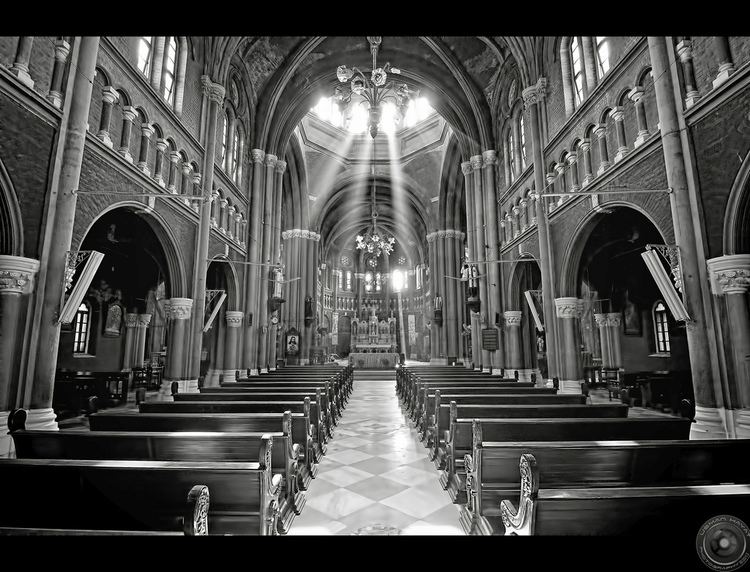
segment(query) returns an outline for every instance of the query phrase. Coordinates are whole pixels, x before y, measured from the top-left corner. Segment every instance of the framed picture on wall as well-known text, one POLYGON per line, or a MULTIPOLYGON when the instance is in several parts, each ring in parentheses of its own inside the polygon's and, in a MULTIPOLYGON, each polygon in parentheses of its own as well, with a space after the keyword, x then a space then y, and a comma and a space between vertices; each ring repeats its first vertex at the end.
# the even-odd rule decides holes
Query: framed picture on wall
POLYGON ((628 298, 626 293, 625 303, 623 309, 623 321, 624 335, 631 336, 642 336, 642 322, 640 310, 636 304, 628 298))

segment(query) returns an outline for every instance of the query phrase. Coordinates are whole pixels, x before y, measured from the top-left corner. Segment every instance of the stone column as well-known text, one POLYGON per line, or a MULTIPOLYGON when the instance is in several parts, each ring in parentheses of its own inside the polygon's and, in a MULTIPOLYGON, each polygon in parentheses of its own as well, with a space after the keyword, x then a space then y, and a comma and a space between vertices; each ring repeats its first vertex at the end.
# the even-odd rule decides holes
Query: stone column
POLYGON ((713 82, 714 89, 718 87, 726 81, 727 81, 735 69, 729 46, 728 37, 714 37, 714 43, 719 66, 717 75, 713 82))
POLYGON ((125 346, 123 356, 123 363, 122 367, 124 371, 130 371, 134 366, 134 349, 136 345, 138 317, 138 313, 125 313, 125 324, 126 328, 125 333, 125 346))
POLYGON ((606 314, 609 340, 609 346, 611 361, 610 367, 617 368, 623 368, 621 348, 621 323, 622 317, 619 312, 606 314))
POLYGON ((0 254, 0 458, 7 456, 13 440, 6 436, 8 413, 15 407, 18 400, 20 363, 24 339, 23 327, 25 322, 24 314, 29 300, 29 296, 34 290, 35 275, 39 269, 39 261, 34 259, 0 254))
POLYGON ((150 139, 154 132, 155 131, 153 127, 147 123, 141 123, 141 141, 139 153, 139 161, 138 159, 137 167, 147 175, 150 175, 150 171, 148 165, 148 160, 150 139))
POLYGON ((622 159, 629 151, 627 144, 624 123, 624 111, 622 107, 618 106, 613 109, 611 113, 612 118, 614 119, 618 146, 616 154, 614 158, 615 163, 622 159))
POLYGON ((147 328, 152 318, 152 314, 137 314, 136 336, 135 338, 133 367, 143 367, 145 359, 146 333, 147 328))
MULTIPOLYGON (((271 249, 272 215, 274 180, 273 174, 278 160, 277 156, 272 154, 266 154, 264 180, 265 185, 263 213, 263 226, 262 259, 263 263, 270 263, 271 249)), ((259 293, 259 324, 261 328, 258 346, 259 369, 261 374, 268 373, 267 355, 268 335, 268 286, 269 268, 261 267, 261 277, 259 293)))
POLYGON ((112 148, 113 146, 109 131, 112 113, 112 108, 114 104, 119 98, 119 93, 111 86, 105 86, 102 91, 102 106, 99 130, 97 134, 97 137, 102 140, 107 147, 112 148))
POLYGON ((226 311, 225 317, 226 321, 226 329, 224 351, 224 361, 223 382, 236 382, 237 358, 237 346, 239 329, 242 323, 244 315, 242 311, 226 311))
POLYGON ((238 211, 234 216, 234 238, 241 246, 245 244, 242 239, 242 216, 238 211))
MULTIPOLYGON (((205 321, 206 285, 210 228, 209 218, 211 205, 209 200, 205 200, 201 204, 195 254, 195 267, 192 288, 194 303, 194 315, 192 323, 192 334, 190 338, 190 355, 187 361, 189 367, 187 371, 189 376, 188 383, 197 390, 197 385, 199 376, 203 337, 203 326, 205 321)), ((216 134, 217 118, 223 106, 225 88, 220 84, 211 82, 207 76, 201 76, 204 98, 208 100, 203 163, 203 196, 207 199, 213 188, 214 168, 214 160, 216 149, 216 134)))
POLYGON ((597 175, 601 175, 609 168, 610 164, 608 156, 608 152, 606 136, 606 124, 601 123, 597 125, 594 131, 598 139, 599 150, 600 154, 600 162, 597 171, 597 175))
POLYGON ((173 194, 177 194, 176 183, 177 178, 178 164, 182 158, 180 154, 176 151, 172 151, 169 155, 170 162, 168 174, 168 182, 167 189, 173 194))
POLYGON ((219 207, 217 216, 218 222, 219 231, 226 235, 226 215, 228 202, 226 198, 221 198, 218 202, 219 207))
MULTIPOLYGON (((185 195, 193 195, 191 176, 192 172, 192 165, 188 162, 182 162, 181 167, 181 175, 180 194, 185 195)), ((190 200, 185 198, 185 204, 190 206, 190 200)))
MULTIPOLYGON (((677 111, 665 37, 648 37, 648 44, 652 66, 668 186, 674 191, 669 195, 676 243, 680 250, 685 308, 692 320, 686 324, 687 336, 696 403, 696 422, 691 429, 691 437, 700 438, 727 437, 727 428, 723 428, 720 414, 717 408, 723 406, 723 392, 720 381, 720 373, 712 366, 711 347, 704 303, 704 294, 710 303, 701 278, 702 254, 699 254, 700 227, 694 225, 693 203, 698 200, 697 191, 689 189, 677 111)), ((694 218, 699 219, 697 211, 694 218)))
POLYGON ((682 65, 685 88, 685 108, 689 109, 700 99, 700 95, 698 91, 694 68, 692 53, 692 40, 683 40, 677 44, 676 51, 682 65))
POLYGON ((570 191, 575 192, 580 191, 581 187, 579 183, 579 177, 577 161, 577 153, 571 151, 568 155, 566 160, 571 174, 571 186, 570 191))
POLYGON ((183 41, 178 43, 178 49, 176 65, 175 84, 175 90, 174 111, 177 116, 181 117, 183 109, 184 93, 186 73, 188 50, 187 42, 183 41))
POLYGON ((614 359, 613 360, 608 327, 609 323, 607 314, 601 313, 603 314, 593 314, 599 331, 601 352, 601 368, 609 368, 613 367, 614 359))
POLYGON ((582 139, 578 147, 583 156, 584 164, 584 178, 582 183, 582 187, 585 187, 593 180, 594 176, 592 171, 592 167, 590 145, 590 139, 582 139))
POLYGON ((29 73, 29 63, 34 37, 32 36, 23 36, 19 38, 15 59, 13 64, 9 71, 18 77, 18 79, 31 89, 34 87, 34 82, 29 73))
MULTIPOLYGON (((467 239, 468 255, 471 260, 476 260, 476 241, 477 229, 475 229, 475 214, 476 206, 472 191, 473 166, 471 161, 461 162, 461 167, 464 178, 464 192, 466 203, 467 227, 467 239)), ((480 331, 481 326, 478 312, 470 311, 471 329, 472 365, 473 369, 481 371, 482 357, 480 339, 481 334, 480 331)))
MULTIPOLYGON (((166 401, 171 401, 171 383, 177 380, 179 393, 194 393, 198 391, 197 379, 190 379, 185 373, 190 360, 185 355, 186 338, 190 335, 188 326, 190 321, 193 307, 193 300, 188 298, 171 298, 169 306, 170 326, 166 356, 165 373, 159 393, 159 400, 166 401)), ((200 361, 200 352, 197 357, 200 361)))
POLYGON ((219 197, 221 197, 217 191, 213 191, 210 196, 210 223, 209 221, 210 227, 217 228, 218 224, 217 220, 218 218, 217 214, 219 197))
POLYGON ((225 224, 225 233, 229 239, 233 239, 234 235, 233 228, 235 223, 234 219, 235 209, 233 204, 226 209, 225 224))
MULTIPOLYGON (((568 192, 565 175, 566 173, 566 168, 565 163, 557 162, 555 165, 556 180, 560 181, 559 187, 556 190, 560 192, 568 192)), ((567 197, 563 196, 558 196, 557 201, 558 205, 561 205, 567 197)))
MULTIPOLYGON (((453 360, 457 361, 458 357, 458 339, 460 327, 458 321, 458 311, 456 289, 456 285, 461 283, 449 278, 445 278, 446 292, 444 310, 445 311, 447 307, 447 329, 446 327, 447 347, 446 355, 449 365, 453 360)), ((456 254, 455 241, 458 230, 445 230, 445 274, 450 277, 457 277, 459 274, 458 264, 456 260, 456 254)))
POLYGON ((516 371, 524 369, 521 340, 521 333, 522 311, 518 310, 506 310, 504 313, 504 318, 507 336, 507 369, 516 371))
MULTIPOLYGON (((463 325, 465 322, 465 295, 463 282, 456 282, 456 294, 455 301, 457 312, 457 332, 458 360, 463 362, 465 358, 464 354, 463 331, 463 325)), ((455 252, 455 267, 458 273, 460 273, 461 263, 464 257, 465 253, 464 241, 465 237, 465 233, 456 230, 456 240, 454 240, 455 252)))
POLYGON ((510 154, 512 151, 509 147, 507 137, 503 139, 503 152, 504 166, 505 188, 509 187, 512 183, 514 174, 512 172, 511 167, 510 154))
POLYGON ((582 36, 581 41, 583 53, 583 65, 585 73, 585 78, 587 86, 587 95, 593 91, 598 84, 597 73, 596 58, 593 37, 587 36, 582 36))
POLYGON ((428 305, 429 311, 428 319, 431 321, 430 330, 430 364, 438 364, 440 350, 440 330, 434 319, 435 297, 440 294, 437 291, 437 278, 438 274, 436 246, 437 232, 433 232, 426 235, 426 239, 428 243, 428 250, 430 273, 430 287, 432 295, 428 305))
MULTIPOLYGON (((201 195, 201 188, 200 188, 202 177, 200 173, 193 173, 192 178, 192 195, 195 197, 201 195)), ((198 212, 201 208, 201 204, 199 200, 191 199, 192 207, 194 211, 198 212)))
POLYGON ((63 95, 62 92, 62 84, 64 77, 64 71, 68 56, 70 52, 70 47, 69 43, 62 39, 57 39, 55 42, 55 59, 50 88, 47 98, 54 106, 60 109, 62 108, 63 95))
MULTIPOLYGON (((278 160, 276 164, 274 173, 276 190, 274 194, 274 202, 272 210, 273 215, 272 244, 271 256, 273 263, 281 262, 281 208, 283 196, 283 176, 287 167, 286 161, 278 160)), ((279 356, 279 346, 278 342, 279 332, 279 323, 271 324, 270 341, 268 345, 269 357, 269 371, 275 371, 277 359, 279 356)), ((243 162, 244 150, 244 143, 240 139, 240 149, 238 171, 243 162)), ((244 246, 244 231, 237 230, 242 233, 237 237, 241 245, 244 246)), ((238 223, 238 230, 240 227, 240 219, 238 214, 236 219, 238 223)), ((281 311, 277 311, 277 318, 281 316, 281 311)), ((282 293, 286 290, 288 294, 288 289, 282 289, 282 293)), ((269 289, 272 283, 269 282, 269 289)), ((292 277, 286 276, 287 279, 292 277)))
POLYGON ((150 82, 153 89, 160 93, 160 89, 162 74, 166 37, 160 36, 162 37, 153 37, 151 59, 151 73, 150 82))
MULTIPOLYGON (((520 122, 513 118, 511 118, 511 127, 513 135, 514 148, 510 151, 513 153, 514 160, 515 174, 516 179, 523 172, 523 165, 521 149, 521 143, 520 122)), ((491 151, 491 165, 495 165, 497 160, 494 151, 491 151)))
POLYGON ((446 265, 445 240, 446 234, 445 230, 438 230, 436 233, 436 263, 437 267, 436 278, 436 291, 435 296, 441 296, 443 303, 443 321, 442 325, 439 329, 439 348, 438 359, 440 364, 447 365, 448 349, 447 340, 448 318, 446 278, 446 265))
MULTIPOLYGON (((499 259, 499 249, 497 211, 497 197, 495 183, 495 171, 497 163, 497 158, 494 150, 485 150, 482 154, 483 163, 482 174, 483 172, 484 211, 485 233, 487 248, 486 259, 491 262, 499 259)), ((505 365, 505 358, 504 345, 502 339, 502 329, 496 326, 496 315, 500 309, 501 294, 500 287, 500 269, 499 264, 490 262, 486 267, 487 296, 489 304, 488 327, 495 329, 498 337, 498 349, 491 353, 491 374, 500 375, 505 365)), ((517 139, 517 146, 519 150, 519 175, 522 169, 520 158, 520 132, 517 139)), ((520 121, 515 121, 514 125, 519 126, 520 121)))
POLYGON ((63 298, 66 254, 71 248, 77 196, 73 191, 79 188, 80 176, 92 90, 91 79, 94 75, 100 37, 85 36, 76 39, 73 50, 69 83, 64 103, 59 135, 59 149, 54 156, 55 164, 51 173, 50 194, 51 199, 47 213, 47 222, 43 238, 39 282, 32 327, 33 337, 30 347, 30 355, 36 355, 34 363, 29 365, 27 384, 31 380, 31 392, 26 388, 22 407, 30 409, 26 428, 58 430, 54 413, 51 407, 58 353, 60 328, 59 320, 60 302, 63 298))
POLYGON ((732 415, 734 420, 736 438, 750 438, 750 308, 747 295, 750 288, 750 254, 738 254, 736 255, 726 255, 707 260, 710 277, 712 293, 717 297, 717 302, 723 297, 725 308, 726 324, 725 331, 728 335, 726 348, 733 375, 728 376, 730 380, 730 393, 732 415))
POLYGON ((164 139, 157 139, 156 146, 157 150, 156 153, 154 169, 153 178, 160 186, 164 187, 166 186, 162 175, 163 167, 163 161, 164 155, 168 146, 168 142, 164 139))
POLYGON ((131 106, 125 106, 123 109, 123 123, 120 144, 118 151, 128 162, 133 163, 133 158, 129 150, 132 128, 134 119, 137 117, 137 112, 135 108, 131 106))
MULTIPOLYGON (((556 322, 554 299, 553 265, 549 224, 543 200, 536 200, 536 213, 540 252, 540 263, 543 297, 543 309, 546 337, 548 372, 550 378, 559 376, 556 322)), ((544 175, 544 160, 539 119, 539 102, 544 96, 546 88, 546 78, 540 78, 535 86, 531 86, 523 91, 524 103, 530 118, 530 130, 532 142, 532 154, 534 165, 534 183, 537 194, 545 186, 544 175)))
POLYGON ((634 142, 634 147, 637 147, 644 143, 649 136, 649 134, 643 98, 644 91, 642 87, 636 86, 628 93, 628 97, 634 102, 638 129, 637 136, 634 142))
POLYGON ((560 55, 563 89, 565 112, 565 117, 570 117, 575 111, 575 87, 573 81, 572 66, 571 62, 569 44, 566 48, 561 44, 560 55))
POLYGON ((560 338, 559 342, 560 356, 560 361, 562 365, 562 378, 560 382, 560 393, 580 393, 580 383, 583 377, 579 367, 578 328, 578 299, 574 297, 555 298, 556 316, 559 320, 560 328, 560 338))
MULTIPOLYGON (((484 212, 492 208, 496 208, 496 205, 485 205, 482 186, 483 184, 482 175, 483 159, 482 155, 475 155, 470 158, 471 165, 473 172, 472 196, 475 204, 474 215, 475 237, 475 260, 480 263, 486 260, 486 242, 484 212)), ((489 327, 493 307, 488 295, 487 277, 479 279, 480 306, 478 338, 481 347, 481 329, 489 327)), ((482 371, 486 373, 492 373, 492 358, 489 351, 481 349, 481 359, 482 371)), ((486 265, 479 264, 480 274, 483 269, 487 275, 486 265)))

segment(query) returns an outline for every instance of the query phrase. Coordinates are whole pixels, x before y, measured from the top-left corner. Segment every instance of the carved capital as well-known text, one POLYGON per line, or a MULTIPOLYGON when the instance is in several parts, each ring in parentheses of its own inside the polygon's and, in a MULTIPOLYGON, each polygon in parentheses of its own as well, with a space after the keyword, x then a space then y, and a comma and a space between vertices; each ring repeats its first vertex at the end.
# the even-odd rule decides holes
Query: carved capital
POLYGON ((710 276, 711 290, 714 295, 745 294, 750 288, 750 254, 741 254, 737 255, 727 255, 707 260, 707 264, 710 276))
POLYGON ((591 143, 590 144, 590 139, 586 138, 587 139, 582 139, 579 144, 578 147, 581 151, 585 153, 586 152, 590 149, 591 143))
POLYGON ((67 59, 70 49, 69 43, 63 40, 59 39, 55 41, 55 59, 63 62, 67 59))
POLYGON ((275 166, 278 160, 278 156, 271 154, 267 154, 266 153, 264 162, 266 167, 275 168, 275 166))
POLYGON ((463 174, 465 175, 469 175, 473 170, 472 165, 470 161, 466 161, 461 163, 461 169, 463 174))
POLYGON ((156 140, 156 148, 163 153, 165 152, 168 147, 168 143, 166 139, 160 138, 156 140))
POLYGON ((482 155, 477 155, 470 157, 470 161, 472 169, 473 170, 478 170, 482 168, 483 164, 483 160, 482 155))
POLYGON ((138 314, 132 313, 126 313, 125 316, 125 322, 126 328, 134 328, 137 326, 138 322, 138 314))
POLYGON ((564 175, 566 168, 565 163, 561 162, 559 162, 555 164, 555 170, 558 174, 558 176, 560 176, 564 175))
POLYGON ((170 152, 169 156, 170 162, 175 163, 179 162, 182 158, 179 152, 173 151, 174 152, 170 152))
POLYGON ((142 137, 149 139, 154 134, 155 130, 150 124, 146 123, 142 123, 141 126, 141 131, 142 137))
POLYGON ((595 321, 598 327, 605 327, 608 325, 608 321, 607 314, 594 314, 595 321))
POLYGON ((194 185, 200 185, 202 179, 202 175, 199 173, 193 173, 192 177, 192 181, 194 185))
POLYGON ((686 63, 692 59, 692 40, 683 40, 676 45, 676 51, 681 63, 686 63))
POLYGON ((147 327, 150 323, 152 318, 152 314, 148 313, 149 314, 137 314, 137 325, 140 326, 147 327))
POLYGON ((536 86, 532 86, 527 88, 522 91, 522 95, 524 104, 524 108, 528 111, 532 105, 536 105, 539 99, 537 91, 536 86))
POLYGON ((264 151, 263 151, 259 149, 252 149, 251 151, 252 161, 255 163, 262 163, 264 160, 265 155, 264 151))
POLYGON ((642 87, 636 85, 629 93, 628 91, 628 96, 634 103, 638 103, 644 95, 644 91, 642 87))
POLYGON ((596 125, 593 131, 599 139, 600 139, 606 136, 606 124, 602 123, 596 125))
POLYGON ((437 233, 437 238, 440 239, 445 239, 446 237, 446 231, 444 230, 438 230, 437 233))
POLYGON ((607 313, 607 322, 610 327, 620 327, 621 325, 622 317, 620 313, 607 313))
POLYGON ((137 111, 135 107, 131 106, 124 106, 122 110, 123 117, 124 121, 132 122, 137 116, 137 111))
POLYGON ((221 106, 223 105, 226 89, 221 85, 216 83, 212 83, 208 96, 209 100, 216 103, 221 106))
POLYGON ((104 103, 114 104, 119 98, 119 94, 113 86, 105 86, 102 90, 102 99, 104 103))
POLYGON ((244 315, 243 311, 226 311, 225 315, 226 323, 228 327, 240 327, 242 323, 244 315))
POLYGON ((566 159, 568 164, 573 165, 577 162, 577 154, 574 152, 570 152, 572 153, 569 153, 566 159))
POLYGON ((33 280, 39 268, 39 261, 34 259, 7 255, 0 255, 0 293, 6 293, 25 294, 30 293, 33 289, 33 280))
POLYGON ((613 108, 610 113, 610 116, 616 121, 623 121, 624 119, 624 111, 623 107, 620 106, 613 108))
POLYGON ((578 299, 575 297, 563 297, 555 299, 556 315, 559 318, 578 318, 578 299))
POLYGON ((497 164, 497 155, 495 150, 487 150, 482 153, 483 160, 485 166, 491 166, 497 164))
POLYGON ((547 90, 547 79, 544 77, 540 77, 537 82, 535 87, 537 94, 538 100, 540 101, 546 98, 547 90))
POLYGON ((170 298, 170 317, 173 319, 191 319, 193 300, 188 298, 170 298))
POLYGON ((518 310, 508 310, 504 312, 504 318, 506 326, 520 326, 522 318, 522 311, 518 310))
POLYGON ((277 160, 275 167, 275 172, 279 174, 283 174, 287 167, 287 163, 285 161, 281 160, 277 160))
POLYGON ((437 237, 437 233, 435 232, 433 232, 426 235, 426 239, 429 244, 434 243, 437 237))

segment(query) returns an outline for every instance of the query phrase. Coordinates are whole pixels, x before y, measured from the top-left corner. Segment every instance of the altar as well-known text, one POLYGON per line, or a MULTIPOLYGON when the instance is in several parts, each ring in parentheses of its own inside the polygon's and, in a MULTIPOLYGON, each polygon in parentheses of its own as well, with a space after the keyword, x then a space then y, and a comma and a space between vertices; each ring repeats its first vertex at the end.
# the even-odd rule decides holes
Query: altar
POLYGON ((354 318, 351 323, 351 344, 352 350, 349 356, 349 362, 354 368, 379 369, 394 369, 399 360, 399 356, 396 350, 396 321, 394 317, 378 320, 373 308, 367 321, 354 318))
POLYGON ((360 353, 349 353, 349 364, 355 369, 394 369, 399 360, 399 355, 394 352, 376 352, 360 353))

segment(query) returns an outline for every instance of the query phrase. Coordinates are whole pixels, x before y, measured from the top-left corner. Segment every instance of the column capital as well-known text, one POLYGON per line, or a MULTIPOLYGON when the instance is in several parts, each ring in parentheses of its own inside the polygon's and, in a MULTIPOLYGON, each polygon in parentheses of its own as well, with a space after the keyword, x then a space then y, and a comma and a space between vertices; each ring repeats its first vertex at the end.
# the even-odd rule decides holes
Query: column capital
POLYGON ((482 155, 476 155, 470 157, 470 161, 472 169, 473 170, 478 170, 482 168, 483 164, 483 159, 482 155))
POLYGON ((187 176, 191 173, 193 168, 191 163, 187 162, 183 162, 181 166, 182 173, 187 176))
POLYGON ((225 90, 224 86, 217 83, 213 83, 210 89, 210 92, 208 96, 210 101, 213 101, 219 105, 223 105, 226 90, 225 90))
POLYGON ((229 216, 231 217, 236 211, 234 205, 230 205, 228 209, 229 216))
POLYGON ((156 148, 163 153, 165 152, 168 147, 168 143, 166 139, 160 138, 156 140, 156 148))
POLYGON ((614 121, 623 121, 624 119, 624 109, 622 106, 618 106, 613 108, 610 112, 610 116, 612 117, 614 121))
POLYGON ((614 327, 621 327, 622 315, 618 311, 613 313, 606 313, 607 319, 607 325, 614 327))
POLYGON ((126 328, 134 328, 137 326, 138 320, 138 314, 134 313, 126 313, 125 316, 125 322, 126 328))
POLYGON ((676 52, 682 64, 692 59, 692 40, 683 40, 676 45, 676 52))
POLYGON ((144 314, 137 314, 137 325, 146 327, 149 325, 152 318, 152 314, 148 313, 144 314))
POLYGON ((277 160, 275 167, 275 172, 279 174, 283 174, 285 171, 287 167, 287 165, 286 161, 281 160, 277 160))
POLYGON ((608 321, 607 314, 599 314, 595 313, 594 315, 595 321, 598 327, 604 327, 608 325, 608 321))
POLYGON ((545 176, 546 182, 549 184, 553 184, 556 180, 558 175, 554 172, 547 172, 545 176))
POLYGON ((750 254, 740 254, 736 255, 727 255, 706 260, 710 277, 711 289, 713 294, 718 296, 726 294, 745 294, 750 288, 750 254))
POLYGON ((585 152, 589 150, 591 145, 590 139, 586 138, 583 138, 579 143, 578 147, 581 151, 585 152))
POLYGON ((605 123, 599 123, 594 127, 593 131, 597 136, 599 139, 603 138, 606 134, 606 127, 607 127, 605 123))
POLYGON ((555 165, 555 171, 557 172, 558 176, 560 176, 564 175, 566 168, 565 163, 563 162, 557 162, 555 165))
POLYGON ((259 149, 252 149, 251 152, 252 161, 255 163, 262 163, 264 159, 265 155, 264 151, 263 151, 259 149))
POLYGON ((491 166, 497 164, 497 154, 495 150, 485 150, 482 154, 483 160, 485 166, 491 166))
POLYGON ((431 232, 433 233, 429 233, 426 235, 426 239, 428 243, 434 243, 437 237, 437 232, 431 232))
POLYGON ((578 302, 578 298, 574 297, 563 297, 555 299, 556 316, 559 318, 577 318, 579 305, 578 302))
POLYGON ((25 294, 30 293, 33 289, 33 280, 39 268, 40 262, 35 259, 6 255, 0 255, 0 293, 8 293, 25 294))
POLYGON ((226 198, 222 197, 218 201, 221 208, 226 208, 228 204, 228 200, 226 198))
POLYGON ((241 326, 243 320, 244 314, 242 311, 226 311, 225 316, 226 323, 228 327, 236 328, 241 326))
POLYGON ((182 158, 179 152, 173 151, 169 153, 170 162, 175 163, 179 162, 182 158))
POLYGON ((114 104, 119 98, 119 94, 113 86, 105 86, 102 90, 102 97, 103 101, 107 103, 114 104))
POLYGON ((446 230, 438 230, 437 233, 437 238, 440 239, 445 239, 446 237, 446 230))
POLYGON ((201 173, 193 173, 192 178, 192 180, 193 184, 197 184, 200 185, 202 178, 202 177, 201 173))
POLYGON ((239 223, 242 219, 242 214, 238 211, 237 211, 234 216, 234 220, 239 223))
POLYGON ((264 160, 266 168, 267 167, 275 168, 275 166, 278 160, 278 156, 271 154, 266 154, 264 160))
POLYGON ((638 103, 644 95, 644 89, 640 86, 636 86, 628 92, 628 98, 632 100, 634 103, 638 103))
POLYGON ((55 49, 55 59, 61 61, 66 60, 69 54, 70 50, 70 46, 68 42, 62 39, 58 39, 54 41, 55 49))
POLYGON ((141 126, 141 132, 143 137, 150 139, 150 137, 154 134, 155 130, 153 126, 152 126, 148 123, 142 123, 141 126))
POLYGON ((567 163, 571 165, 575 164, 577 161, 577 153, 575 152, 571 152, 567 155, 566 159, 567 163))
POLYGON ((520 326, 522 319, 522 311, 518 310, 506 310, 503 315, 504 315, 505 324, 508 326, 520 326))
POLYGON ((134 121, 137 116, 137 111, 135 107, 131 106, 124 106, 122 110, 123 118, 126 121, 130 121, 130 122, 134 121))
POLYGON ((470 161, 466 161, 461 163, 461 169, 463 174, 466 175, 470 174, 473 170, 473 169, 472 165, 470 161))
POLYGON ((537 93, 536 86, 532 86, 525 88, 522 92, 523 101, 525 110, 528 111, 532 105, 537 104, 539 99, 537 93))
POLYGON ((192 314, 193 300, 188 298, 172 298, 169 300, 170 316, 173 319, 190 319, 192 314))

